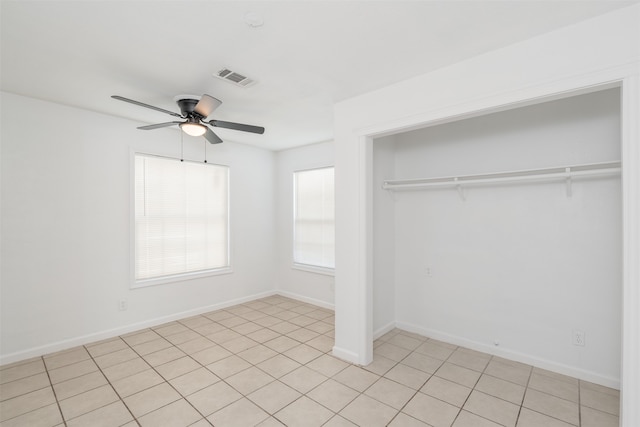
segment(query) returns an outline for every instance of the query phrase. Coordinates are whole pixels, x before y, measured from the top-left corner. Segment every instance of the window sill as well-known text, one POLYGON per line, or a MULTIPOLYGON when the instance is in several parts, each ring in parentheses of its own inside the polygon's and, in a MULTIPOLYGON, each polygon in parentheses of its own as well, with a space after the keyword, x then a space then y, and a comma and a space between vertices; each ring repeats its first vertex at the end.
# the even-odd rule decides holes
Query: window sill
POLYGON ((221 268, 173 275, 147 279, 138 280, 134 280, 131 285, 131 289, 135 289, 164 284, 180 282, 201 278, 213 276, 229 274, 233 273, 232 267, 225 267, 221 268))
POLYGON ((293 269, 314 273, 319 274, 330 276, 335 276, 335 269, 331 268, 322 267, 302 264, 293 263, 292 268, 293 269))

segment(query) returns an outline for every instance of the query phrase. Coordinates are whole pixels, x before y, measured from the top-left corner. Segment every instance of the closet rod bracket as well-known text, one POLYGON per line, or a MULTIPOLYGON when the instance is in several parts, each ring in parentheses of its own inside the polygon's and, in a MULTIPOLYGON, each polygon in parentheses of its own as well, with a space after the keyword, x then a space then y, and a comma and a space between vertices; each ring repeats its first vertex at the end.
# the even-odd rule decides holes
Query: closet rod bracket
POLYGON ((567 177, 565 181, 566 189, 566 197, 571 198, 572 196, 572 178, 570 174, 571 172, 571 168, 566 166, 565 170, 567 177))
POLYGON ((456 188, 461 201, 466 201, 466 199, 463 187, 458 183, 459 181, 457 177, 454 178, 454 183, 457 183, 456 188))

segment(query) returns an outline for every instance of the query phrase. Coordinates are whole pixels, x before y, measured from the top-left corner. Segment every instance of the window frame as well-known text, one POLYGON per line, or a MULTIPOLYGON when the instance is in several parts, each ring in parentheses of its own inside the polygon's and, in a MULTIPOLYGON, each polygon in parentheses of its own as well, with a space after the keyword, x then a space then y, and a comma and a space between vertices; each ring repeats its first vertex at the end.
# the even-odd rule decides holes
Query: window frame
MULTIPOLYGON (((295 259, 296 227, 297 190, 296 185, 296 174, 300 172, 304 172, 316 170, 329 169, 334 169, 334 180, 335 178, 335 165, 329 164, 317 166, 293 170, 291 177, 292 177, 292 228, 291 253, 292 269, 330 276, 335 276, 335 265, 333 268, 298 262, 295 259)), ((334 184, 334 201, 335 199, 335 182, 334 184)), ((335 238, 334 240, 334 255, 335 253, 335 238)))
POLYGON ((129 232, 130 248, 129 254, 130 260, 130 289, 135 289, 196 279, 205 277, 229 274, 233 273, 232 264, 231 237, 231 218, 230 214, 231 206, 231 169, 229 165, 213 163, 207 163, 207 165, 225 167, 227 170, 227 237, 226 246, 228 265, 211 269, 180 273, 157 277, 142 279, 136 279, 136 243, 135 192, 135 170, 136 156, 140 156, 153 157, 176 161, 180 161, 201 164, 202 162, 184 159, 183 160, 173 157, 138 151, 130 150, 130 201, 129 218, 130 228, 129 232))

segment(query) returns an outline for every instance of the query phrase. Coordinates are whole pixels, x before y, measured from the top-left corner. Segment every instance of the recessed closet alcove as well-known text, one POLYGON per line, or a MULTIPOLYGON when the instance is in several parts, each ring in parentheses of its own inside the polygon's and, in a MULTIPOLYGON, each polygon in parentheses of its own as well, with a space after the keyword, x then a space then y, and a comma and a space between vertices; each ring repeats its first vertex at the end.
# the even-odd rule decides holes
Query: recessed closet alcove
POLYGON ((607 385, 619 388, 621 351, 622 240, 621 143, 621 98, 617 87, 418 129, 373 140, 373 327, 374 339, 394 327, 607 385), (574 343, 576 333, 583 333, 584 343, 574 343))

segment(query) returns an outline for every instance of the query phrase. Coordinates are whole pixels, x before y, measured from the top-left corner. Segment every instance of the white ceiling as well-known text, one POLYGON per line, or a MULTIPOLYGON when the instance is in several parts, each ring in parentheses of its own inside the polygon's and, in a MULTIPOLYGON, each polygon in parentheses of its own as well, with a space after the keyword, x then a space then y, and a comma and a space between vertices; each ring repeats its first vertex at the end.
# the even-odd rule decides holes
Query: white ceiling
MULTIPOLYGON (((1 90, 131 119, 133 133, 135 126, 174 120, 171 116, 111 99, 113 93, 177 112, 173 97, 179 94, 210 94, 224 102, 210 118, 264 126, 267 130, 263 136, 222 129, 215 130, 223 139, 278 150, 332 139, 333 103, 472 57, 639 1, 630 1, 528 1, 520 0, 496 1, 192 1, 1 1, 1 90), (240 88, 212 77, 212 73, 226 66, 259 81, 251 88, 240 88), (262 16, 265 25, 253 29, 243 21, 248 11, 262 16)), ((45 111, 33 112, 35 121, 45 111)))

